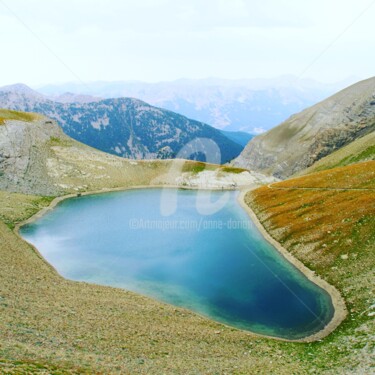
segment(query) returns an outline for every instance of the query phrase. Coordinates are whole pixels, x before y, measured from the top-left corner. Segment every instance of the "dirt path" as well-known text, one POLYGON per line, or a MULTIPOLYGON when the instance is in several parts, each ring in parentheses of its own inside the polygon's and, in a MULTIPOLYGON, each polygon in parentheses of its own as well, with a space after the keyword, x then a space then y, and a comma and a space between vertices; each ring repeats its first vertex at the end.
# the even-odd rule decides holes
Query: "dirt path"
POLYGON ((295 190, 316 191, 375 191, 375 189, 369 188, 329 188, 309 187, 278 187, 272 186, 275 184, 274 183, 266 185, 269 188, 279 190, 295 190))

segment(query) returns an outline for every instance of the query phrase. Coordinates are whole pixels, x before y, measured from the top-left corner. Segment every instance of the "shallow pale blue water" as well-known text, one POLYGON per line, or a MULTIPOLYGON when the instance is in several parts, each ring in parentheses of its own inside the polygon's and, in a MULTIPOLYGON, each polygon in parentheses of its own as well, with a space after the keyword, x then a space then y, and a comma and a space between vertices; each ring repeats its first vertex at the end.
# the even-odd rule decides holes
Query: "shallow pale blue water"
POLYGON ((47 260, 63 276, 69 279, 122 287, 178 306, 182 306, 219 321, 235 327, 263 334, 292 339, 305 337, 322 329, 333 317, 333 308, 329 294, 311 282, 299 271, 282 257, 261 235, 237 201, 237 192, 203 192, 169 189, 144 189, 87 196, 65 200, 50 212, 37 221, 21 228, 21 235, 36 247, 47 260), (215 213, 215 202, 224 200, 226 204, 215 213), (168 211, 173 213, 169 216, 162 216, 168 211))

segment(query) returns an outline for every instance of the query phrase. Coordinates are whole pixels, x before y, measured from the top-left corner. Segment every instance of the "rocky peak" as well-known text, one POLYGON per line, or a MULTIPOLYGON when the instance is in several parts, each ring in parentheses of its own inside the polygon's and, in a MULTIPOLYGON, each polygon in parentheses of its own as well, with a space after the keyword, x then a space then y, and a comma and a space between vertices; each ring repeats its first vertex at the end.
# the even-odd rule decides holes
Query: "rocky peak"
POLYGON ((0 87, 0 92, 7 92, 21 94, 25 96, 33 97, 38 98, 45 98, 45 96, 36 91, 32 89, 28 86, 22 83, 19 83, 10 85, 0 87))
POLYGON ((252 169, 273 175, 279 178, 286 178, 309 167, 318 160, 357 139, 375 130, 375 105, 373 105, 375 93, 375 77, 360 82, 345 89, 325 100, 293 116, 278 126, 263 134, 252 139, 234 163, 237 166, 252 169))

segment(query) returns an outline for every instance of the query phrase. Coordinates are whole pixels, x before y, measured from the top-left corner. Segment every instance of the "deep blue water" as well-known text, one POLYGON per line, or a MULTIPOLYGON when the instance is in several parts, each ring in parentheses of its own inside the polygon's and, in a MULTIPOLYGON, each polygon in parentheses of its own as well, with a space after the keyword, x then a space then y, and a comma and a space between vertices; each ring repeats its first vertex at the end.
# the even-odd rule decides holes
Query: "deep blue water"
POLYGON ((310 281, 299 271, 282 257, 261 235, 237 201, 237 192, 202 192, 168 189, 144 189, 87 196, 65 200, 53 210, 35 222, 21 228, 21 235, 38 248, 42 255, 66 278, 125 288, 178 306, 182 306, 219 321, 235 327, 263 334, 292 339, 305 337, 322 329, 333 317, 333 308, 329 294, 310 281), (220 210, 214 202, 224 202, 220 210))

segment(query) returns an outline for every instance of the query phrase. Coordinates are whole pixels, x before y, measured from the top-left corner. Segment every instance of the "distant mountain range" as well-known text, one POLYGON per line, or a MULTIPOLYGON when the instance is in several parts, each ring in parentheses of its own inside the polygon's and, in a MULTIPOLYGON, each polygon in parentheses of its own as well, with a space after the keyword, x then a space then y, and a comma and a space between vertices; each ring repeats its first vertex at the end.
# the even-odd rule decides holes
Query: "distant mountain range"
POLYGON ((209 124, 219 129, 224 129, 228 131, 243 131, 253 134, 258 134, 277 125, 293 114, 318 102, 354 82, 350 80, 334 84, 324 84, 305 79, 301 79, 291 76, 284 76, 274 79, 230 80, 216 79, 194 80, 184 79, 171 82, 152 83, 134 82, 113 82, 71 83, 51 85, 38 88, 39 91, 57 101, 67 101, 98 100, 98 98, 110 98, 131 97, 143 100, 153 105, 173 111, 209 124))
POLYGON ((244 148, 248 143, 254 136, 255 135, 246 132, 236 131, 229 131, 221 130, 221 133, 225 135, 226 137, 239 144, 244 148))
MULTIPOLYGON (((0 108, 4 108, 22 111, 40 113, 57 121, 65 133, 74 139, 108 153, 127 158, 140 159, 173 158, 177 156, 180 150, 194 140, 206 138, 215 142, 219 148, 220 152, 207 149, 207 144, 201 142, 199 146, 200 152, 195 152, 193 148, 190 154, 183 155, 185 158, 206 161, 204 153, 217 162, 226 163, 239 155, 243 148, 238 142, 230 139, 220 131, 204 123, 196 121, 170 111, 154 107, 140 100, 129 98, 108 99, 104 100, 90 98, 81 94, 76 101, 76 96, 65 95, 64 100, 54 101, 22 84, 17 84, 0 88, 0 108)), ((245 134, 245 138, 249 136, 245 134)))
MULTIPOLYGON (((365 136, 375 132, 375 77, 359 82, 341 91, 327 99, 291 117, 278 126, 252 139, 238 158, 234 161, 234 165, 273 175, 279 178, 286 178, 302 171, 311 166, 319 160, 365 136)), ((368 137, 366 141, 357 142, 344 153, 343 152, 324 162, 324 165, 345 165, 351 162, 372 159, 374 155, 373 137, 368 137)))
POLYGON ((0 191, 15 192, 32 195, 55 196, 88 191, 99 191, 104 189, 134 186, 173 186, 203 188, 212 188, 240 186, 270 182, 274 180, 259 174, 233 168, 211 164, 206 164, 196 161, 179 159, 175 160, 137 160, 126 159, 105 153, 76 141, 64 134, 60 126, 54 121, 44 116, 38 114, 0 109, 0 191))

